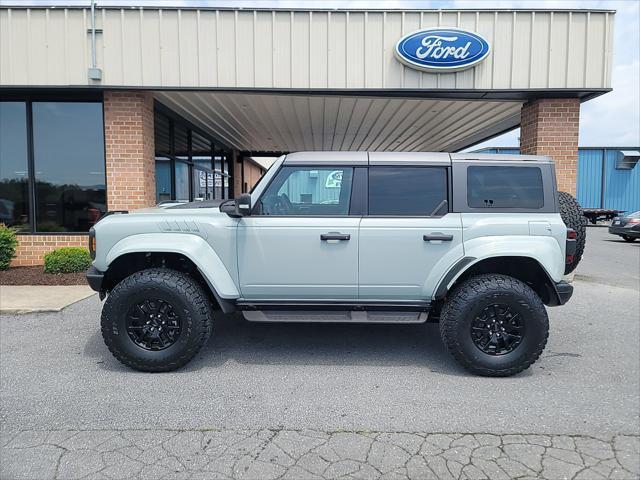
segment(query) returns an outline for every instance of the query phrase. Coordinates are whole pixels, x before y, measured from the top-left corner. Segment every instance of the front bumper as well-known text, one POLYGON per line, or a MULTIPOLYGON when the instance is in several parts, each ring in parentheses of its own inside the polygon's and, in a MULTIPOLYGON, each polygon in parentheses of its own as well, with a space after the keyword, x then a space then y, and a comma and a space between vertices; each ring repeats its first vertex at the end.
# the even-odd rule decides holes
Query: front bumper
POLYGON ((555 284, 555 288, 558 299, 559 305, 563 305, 567 303, 572 296, 573 292, 573 286, 565 281, 561 281, 555 284))
POLYGON ((104 277, 104 273, 96 269, 96 268, 92 266, 87 270, 86 275, 87 281, 89 285, 94 291, 101 292, 102 290, 102 285, 104 277))

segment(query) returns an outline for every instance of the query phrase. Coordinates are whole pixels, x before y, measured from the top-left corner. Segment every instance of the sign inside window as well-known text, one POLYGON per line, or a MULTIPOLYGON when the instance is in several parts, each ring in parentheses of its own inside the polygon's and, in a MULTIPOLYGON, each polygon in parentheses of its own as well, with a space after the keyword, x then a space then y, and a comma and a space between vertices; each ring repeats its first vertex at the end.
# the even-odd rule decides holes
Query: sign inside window
POLYGON ((326 179, 325 188, 340 188, 342 183, 343 171, 341 170, 337 170, 329 173, 326 179))

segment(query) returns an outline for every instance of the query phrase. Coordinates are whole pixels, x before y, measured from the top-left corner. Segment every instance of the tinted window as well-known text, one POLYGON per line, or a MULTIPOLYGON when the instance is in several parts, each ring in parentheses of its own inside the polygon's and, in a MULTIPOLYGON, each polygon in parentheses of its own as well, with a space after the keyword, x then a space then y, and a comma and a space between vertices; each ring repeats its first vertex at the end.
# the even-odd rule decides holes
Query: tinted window
POLYGON ((370 167, 369 172, 369 215, 407 216, 429 216, 442 215, 447 212, 447 174, 445 168, 431 167, 370 167))
POLYGON ((34 102, 32 106, 33 110, 33 138, 35 173, 36 207, 37 230, 44 232, 68 231, 75 232, 87 231, 106 210, 104 142, 102 104, 83 102, 34 102))
POLYGON ((542 176, 540 168, 536 167, 488 166, 472 166, 467 168, 467 187, 468 205, 472 208, 518 208, 535 209, 542 208, 544 203, 544 196, 542 176))
POLYGON ((305 167, 284 167, 278 173, 261 197, 258 208, 260 214, 265 215, 347 215, 349 211, 351 188, 353 169, 344 167, 311 168, 305 167))
POLYGON ((23 230, 29 230, 29 191, 26 108, 25 102, 0 102, 0 223, 23 230))

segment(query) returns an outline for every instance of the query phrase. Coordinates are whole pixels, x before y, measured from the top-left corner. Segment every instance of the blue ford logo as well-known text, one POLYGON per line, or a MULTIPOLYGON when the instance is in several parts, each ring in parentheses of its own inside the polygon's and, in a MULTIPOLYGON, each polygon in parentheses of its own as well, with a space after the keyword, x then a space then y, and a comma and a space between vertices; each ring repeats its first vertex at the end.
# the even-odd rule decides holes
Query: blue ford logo
POLYGON ((420 70, 441 72, 462 70, 470 67, 484 60, 490 52, 490 47, 487 41, 476 33, 456 28, 431 28, 417 31, 402 37, 396 46, 395 52, 399 60, 408 66, 420 70))

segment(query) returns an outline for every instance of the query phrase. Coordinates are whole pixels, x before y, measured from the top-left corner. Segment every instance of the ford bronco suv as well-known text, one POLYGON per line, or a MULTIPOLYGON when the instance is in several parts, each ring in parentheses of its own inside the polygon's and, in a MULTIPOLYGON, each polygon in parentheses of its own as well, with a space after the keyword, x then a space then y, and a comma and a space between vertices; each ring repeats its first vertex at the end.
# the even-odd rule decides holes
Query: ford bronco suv
POLYGON ((572 296, 572 286, 562 278, 577 265, 584 247, 584 222, 574 197, 556 190, 554 163, 547 157, 475 154, 422 153, 300 152, 280 157, 251 192, 229 201, 203 201, 124 212, 110 212, 91 229, 89 237, 93 266, 87 273, 88 282, 105 300, 101 322, 103 339, 114 356, 129 367, 145 371, 171 371, 189 362, 210 337, 216 312, 241 312, 247 321, 290 322, 410 323, 439 322, 443 343, 457 361, 475 374, 504 377, 524 370, 537 360, 547 343, 549 325, 545 306, 563 305, 572 296))

